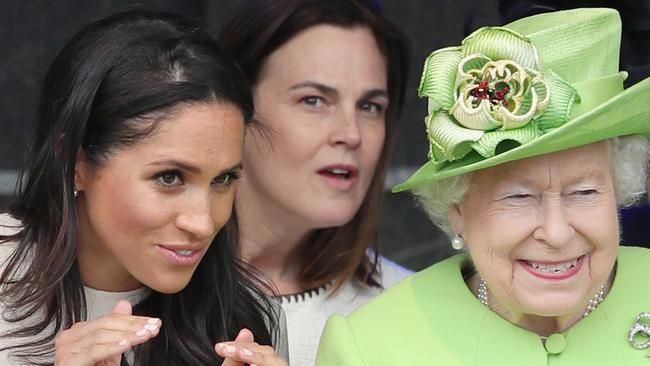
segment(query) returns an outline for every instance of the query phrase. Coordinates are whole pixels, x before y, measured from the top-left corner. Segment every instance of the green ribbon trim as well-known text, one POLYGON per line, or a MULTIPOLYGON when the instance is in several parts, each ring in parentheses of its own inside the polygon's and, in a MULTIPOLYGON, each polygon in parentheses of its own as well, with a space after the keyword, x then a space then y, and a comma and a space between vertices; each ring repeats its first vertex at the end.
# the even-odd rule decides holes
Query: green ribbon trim
POLYGON ((499 153, 527 143, 541 135, 542 133, 537 127, 531 124, 528 124, 518 129, 503 131, 499 130, 487 132, 477 141, 470 144, 472 149, 487 159, 499 153))
POLYGON ((429 158, 436 161, 453 160, 460 159, 472 150, 470 142, 477 141, 486 133, 484 131, 469 129, 458 126, 451 116, 445 111, 441 111, 427 117, 426 123, 430 146, 429 158))
POLYGON ((494 60, 512 60, 521 65, 530 69, 539 70, 539 57, 536 49, 528 38, 516 32, 506 28, 500 27, 482 27, 477 30, 464 39, 462 43, 463 54, 468 55, 476 53, 484 55, 494 60))
POLYGON ((459 47, 448 47, 436 51, 429 55, 425 61, 424 68, 418 91, 420 97, 424 96, 429 97, 429 114, 433 114, 440 109, 448 110, 454 102, 455 77, 459 63, 463 56, 459 47))
POLYGON ((565 123, 569 118, 572 107, 575 101, 580 99, 575 88, 550 69, 543 74, 544 79, 548 84, 551 91, 549 104, 544 113, 532 121, 540 130, 545 131, 558 127, 565 123))

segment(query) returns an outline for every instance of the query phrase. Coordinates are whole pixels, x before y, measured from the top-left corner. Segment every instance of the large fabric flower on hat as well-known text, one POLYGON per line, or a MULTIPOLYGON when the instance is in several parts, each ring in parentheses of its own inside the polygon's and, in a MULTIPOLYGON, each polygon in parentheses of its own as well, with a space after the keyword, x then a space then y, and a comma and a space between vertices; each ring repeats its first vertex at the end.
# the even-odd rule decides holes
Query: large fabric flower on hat
POLYGON ((568 120, 572 104, 577 97, 575 89, 551 70, 542 70, 536 48, 527 38, 509 29, 498 27, 485 27, 478 30, 465 39, 459 47, 447 47, 434 52, 426 59, 418 94, 429 98, 429 115, 426 120, 427 131, 430 144, 429 159, 440 166, 447 162, 461 159, 472 151, 488 159, 501 151, 526 143, 550 130, 563 124, 568 120))

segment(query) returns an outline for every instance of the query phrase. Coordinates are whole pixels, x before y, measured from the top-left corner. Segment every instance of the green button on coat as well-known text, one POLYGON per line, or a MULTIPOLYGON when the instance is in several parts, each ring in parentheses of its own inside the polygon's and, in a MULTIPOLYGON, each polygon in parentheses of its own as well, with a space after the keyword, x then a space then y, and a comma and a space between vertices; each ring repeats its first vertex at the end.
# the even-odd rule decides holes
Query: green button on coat
POLYGON ((566 345, 566 340, 563 334, 556 333, 551 335, 550 335, 546 341, 545 346, 546 349, 549 354, 559 354, 565 349, 566 345))

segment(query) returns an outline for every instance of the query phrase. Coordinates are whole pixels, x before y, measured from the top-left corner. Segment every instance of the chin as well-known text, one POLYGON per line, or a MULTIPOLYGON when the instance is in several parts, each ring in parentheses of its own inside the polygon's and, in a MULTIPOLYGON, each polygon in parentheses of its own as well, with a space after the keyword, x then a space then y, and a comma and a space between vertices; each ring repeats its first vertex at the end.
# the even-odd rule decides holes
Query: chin
POLYGON ((307 214, 310 216, 315 228, 330 228, 342 226, 348 224, 354 217, 358 211, 359 207, 357 206, 352 207, 349 205, 344 206, 342 205, 329 205, 316 208, 307 214))
POLYGON ((172 294, 177 293, 184 289, 188 284, 190 282, 191 276, 186 277, 177 275, 175 276, 161 276, 156 278, 155 281, 151 281, 150 283, 145 283, 146 286, 155 291, 164 294, 172 294))

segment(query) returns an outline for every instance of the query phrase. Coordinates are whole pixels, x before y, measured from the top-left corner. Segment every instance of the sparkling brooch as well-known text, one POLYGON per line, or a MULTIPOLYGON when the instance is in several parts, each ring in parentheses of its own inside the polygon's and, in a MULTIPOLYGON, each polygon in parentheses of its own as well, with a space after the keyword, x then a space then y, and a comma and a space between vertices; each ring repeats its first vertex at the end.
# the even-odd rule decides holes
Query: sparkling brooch
MULTIPOLYGON (((628 335, 628 340, 633 347, 640 350, 650 348, 650 312, 641 312, 636 318, 635 322, 631 328, 628 335)), ((650 352, 645 356, 650 358, 650 352)))

